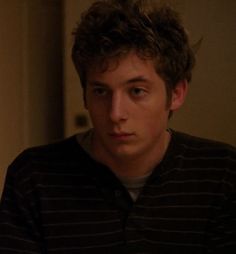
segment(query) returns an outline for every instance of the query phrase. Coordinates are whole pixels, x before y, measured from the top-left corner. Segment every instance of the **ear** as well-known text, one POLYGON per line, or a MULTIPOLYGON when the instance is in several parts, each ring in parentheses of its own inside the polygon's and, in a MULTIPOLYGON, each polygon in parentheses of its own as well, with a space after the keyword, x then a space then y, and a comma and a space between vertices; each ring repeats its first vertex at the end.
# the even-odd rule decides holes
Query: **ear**
POLYGON ((188 84, 187 80, 182 80, 178 82, 176 86, 173 90, 172 93, 172 97, 171 101, 170 110, 173 111, 177 110, 181 107, 185 100, 187 94, 188 88, 188 84))

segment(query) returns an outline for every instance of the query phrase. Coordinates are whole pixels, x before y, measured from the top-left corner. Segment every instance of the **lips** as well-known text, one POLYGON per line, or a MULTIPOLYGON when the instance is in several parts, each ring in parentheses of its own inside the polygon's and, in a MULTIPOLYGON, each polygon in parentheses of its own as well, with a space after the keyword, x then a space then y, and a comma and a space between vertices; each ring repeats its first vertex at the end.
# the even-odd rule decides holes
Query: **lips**
POLYGON ((109 132, 109 136, 110 136, 115 139, 121 140, 125 140, 128 139, 134 135, 133 133, 125 132, 111 132, 110 134, 109 132))

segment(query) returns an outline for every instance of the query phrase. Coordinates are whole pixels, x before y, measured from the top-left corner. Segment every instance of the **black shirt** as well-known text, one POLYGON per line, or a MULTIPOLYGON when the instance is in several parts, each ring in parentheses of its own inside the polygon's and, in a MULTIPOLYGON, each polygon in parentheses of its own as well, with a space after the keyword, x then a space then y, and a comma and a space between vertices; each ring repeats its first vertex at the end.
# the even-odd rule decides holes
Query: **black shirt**
POLYGON ((236 149, 228 145, 194 137, 173 131, 169 147, 163 160, 155 169, 147 181, 137 200, 134 202, 126 189, 110 170, 105 166, 93 160, 82 148, 77 142, 75 136, 58 143, 26 150, 13 162, 8 171, 0 208, 0 254, 30 253, 45 254, 114 253, 161 253, 187 253, 191 254, 210 253, 220 253, 225 254, 236 253, 236 149))

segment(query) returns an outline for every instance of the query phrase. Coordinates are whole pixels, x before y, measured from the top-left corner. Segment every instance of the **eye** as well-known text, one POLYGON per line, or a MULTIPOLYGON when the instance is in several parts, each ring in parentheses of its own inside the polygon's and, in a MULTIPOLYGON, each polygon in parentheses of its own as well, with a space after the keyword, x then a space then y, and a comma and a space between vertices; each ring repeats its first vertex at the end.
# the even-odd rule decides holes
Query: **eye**
POLYGON ((103 87, 99 86, 95 87, 94 87, 92 91, 93 91, 93 93, 97 96, 105 96, 107 93, 107 89, 103 87))
POLYGON ((143 88, 139 87, 135 87, 131 89, 131 95, 135 97, 139 97, 146 96, 144 95, 148 92, 143 88))

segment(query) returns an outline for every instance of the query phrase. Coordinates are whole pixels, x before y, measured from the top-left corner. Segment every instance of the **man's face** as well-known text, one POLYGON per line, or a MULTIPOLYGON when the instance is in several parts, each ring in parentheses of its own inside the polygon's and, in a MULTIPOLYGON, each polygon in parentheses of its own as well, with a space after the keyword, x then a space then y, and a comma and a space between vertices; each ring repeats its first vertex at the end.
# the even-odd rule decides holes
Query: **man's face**
POLYGON ((145 154, 157 152, 164 143, 167 138, 167 127, 169 111, 177 109, 175 103, 171 101, 167 108, 167 100, 165 83, 156 72, 154 68, 153 61, 139 58, 135 52, 131 52, 117 62, 115 60, 109 62, 109 68, 103 72, 98 68, 91 68, 87 75, 86 100, 86 108, 88 109, 94 128, 94 147, 101 153, 116 159, 131 159, 145 154))

